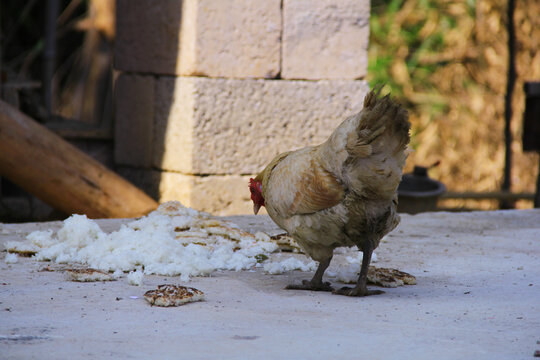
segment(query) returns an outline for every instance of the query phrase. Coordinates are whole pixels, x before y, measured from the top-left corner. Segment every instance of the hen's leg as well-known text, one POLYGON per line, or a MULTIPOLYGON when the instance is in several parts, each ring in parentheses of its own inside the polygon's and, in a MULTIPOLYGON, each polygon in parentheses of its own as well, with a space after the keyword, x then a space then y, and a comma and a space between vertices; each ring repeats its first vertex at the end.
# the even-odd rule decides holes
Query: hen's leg
POLYGON ((323 275, 325 271, 328 267, 332 259, 331 255, 327 260, 321 261, 313 277, 310 281, 304 279, 300 285, 294 284, 289 285, 284 289, 293 290, 300 290, 323 291, 332 291, 334 290, 329 282, 322 282, 323 275))
POLYGON ((363 296, 383 294, 385 292, 381 290, 368 290, 366 285, 367 281, 367 275, 372 254, 373 250, 371 249, 363 249, 363 257, 361 269, 357 284, 354 288, 344 287, 332 293, 336 294, 351 296, 363 296))

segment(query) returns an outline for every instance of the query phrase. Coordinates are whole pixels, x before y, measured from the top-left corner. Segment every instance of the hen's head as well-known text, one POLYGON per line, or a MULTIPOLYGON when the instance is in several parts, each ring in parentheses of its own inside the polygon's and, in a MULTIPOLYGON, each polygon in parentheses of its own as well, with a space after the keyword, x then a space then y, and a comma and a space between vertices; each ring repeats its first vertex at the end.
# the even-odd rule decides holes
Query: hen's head
POLYGON ((253 206, 254 214, 257 214, 261 206, 264 206, 265 204, 264 198, 262 194, 262 182, 260 181, 255 180, 252 178, 250 178, 249 183, 249 187, 251 194, 251 200, 252 200, 254 204, 253 206))

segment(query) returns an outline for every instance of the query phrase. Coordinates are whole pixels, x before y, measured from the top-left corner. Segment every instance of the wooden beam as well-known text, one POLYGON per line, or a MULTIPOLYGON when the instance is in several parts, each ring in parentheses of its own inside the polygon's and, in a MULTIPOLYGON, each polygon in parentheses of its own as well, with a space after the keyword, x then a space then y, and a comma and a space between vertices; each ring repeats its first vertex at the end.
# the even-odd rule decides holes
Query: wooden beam
POLYGON ((0 100, 0 175, 7 178, 35 196, 41 199, 53 207, 69 214, 85 214, 91 218, 121 218, 141 216, 155 209, 159 204, 139 189, 103 165, 7 103, 0 100))

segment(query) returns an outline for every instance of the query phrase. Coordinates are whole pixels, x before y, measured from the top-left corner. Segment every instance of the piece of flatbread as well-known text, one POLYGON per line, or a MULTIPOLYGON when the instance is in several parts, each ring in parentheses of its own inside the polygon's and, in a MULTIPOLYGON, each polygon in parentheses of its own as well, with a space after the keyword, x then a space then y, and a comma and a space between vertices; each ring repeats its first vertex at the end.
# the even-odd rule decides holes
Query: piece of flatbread
POLYGON ((109 281, 113 281, 116 279, 111 275, 102 271, 90 268, 84 269, 66 269, 65 272, 67 275, 69 280, 73 281, 82 282, 109 281))
POLYGON ((279 248, 282 252, 304 253, 303 251, 296 242, 293 237, 292 237, 286 233, 282 234, 279 234, 271 237, 271 239, 275 241, 279 248))
POLYGON ((33 256, 37 253, 37 249, 33 246, 28 244, 12 241, 14 242, 8 242, 6 245, 8 254, 9 253, 14 253, 22 257, 29 257, 33 256))
POLYGON ((190 302, 200 301, 204 300, 204 293, 201 291, 194 288, 174 285, 165 284, 163 285, 159 285, 157 289, 148 291, 144 294, 144 298, 152 305, 165 307, 174 306, 180 306, 190 302))
POLYGON ((367 278, 368 282, 377 285, 384 287, 392 288, 405 285, 416 285, 416 279, 413 275, 400 271, 396 269, 386 268, 378 268, 370 265, 368 272, 367 278))

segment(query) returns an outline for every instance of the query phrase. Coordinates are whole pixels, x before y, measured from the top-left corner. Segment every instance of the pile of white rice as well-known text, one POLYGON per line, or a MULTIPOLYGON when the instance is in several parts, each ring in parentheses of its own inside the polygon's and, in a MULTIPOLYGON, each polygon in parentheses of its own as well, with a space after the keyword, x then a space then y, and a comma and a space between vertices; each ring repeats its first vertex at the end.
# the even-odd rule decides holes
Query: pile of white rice
POLYGON ((6 244, 9 252, 35 252, 36 260, 51 261, 58 263, 80 263, 99 270, 114 272, 127 272, 140 269, 131 276, 134 283, 139 282, 141 274, 180 275, 183 282, 189 280, 190 276, 208 275, 216 270, 243 270, 264 265, 265 271, 274 274, 296 269, 311 271, 317 267, 314 261, 306 262, 293 258, 275 261, 267 260, 271 253, 278 251, 278 246, 268 235, 261 232, 254 235, 243 231, 234 224, 213 218, 208 214, 185 207, 178 202, 169 202, 161 205, 157 210, 142 218, 124 225, 117 231, 108 234, 102 231, 97 223, 83 215, 74 215, 64 221, 63 226, 55 235, 52 230, 33 232, 27 236, 27 242, 10 242, 6 244))

